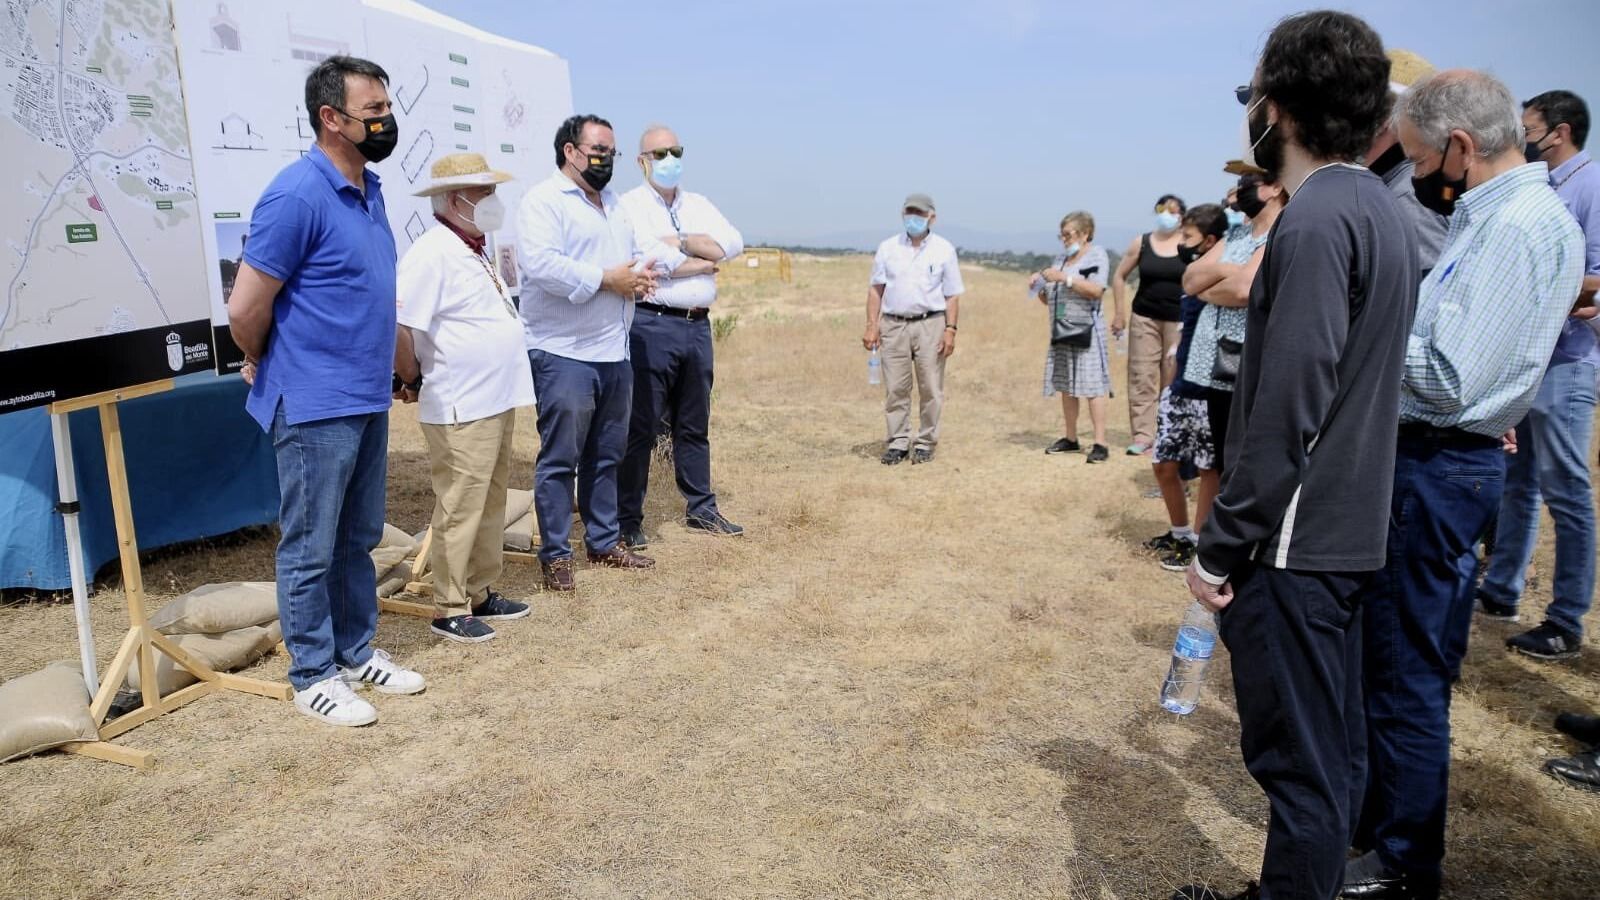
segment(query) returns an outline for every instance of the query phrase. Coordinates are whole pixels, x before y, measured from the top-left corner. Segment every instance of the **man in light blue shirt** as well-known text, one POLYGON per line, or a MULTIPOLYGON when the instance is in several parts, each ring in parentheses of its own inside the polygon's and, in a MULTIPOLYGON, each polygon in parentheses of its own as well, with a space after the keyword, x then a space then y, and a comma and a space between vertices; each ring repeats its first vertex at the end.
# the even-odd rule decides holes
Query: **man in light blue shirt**
POLYGON ((535 471, 535 506, 541 534, 539 553, 546 590, 567 591, 575 589, 570 533, 575 482, 590 564, 629 569, 650 568, 655 561, 632 552, 621 539, 618 505, 618 468, 626 447, 633 385, 628 339, 636 301, 654 292, 656 264, 673 271, 686 260, 681 252, 654 243, 641 255, 625 212, 608 186, 617 152, 611 124, 591 114, 567 118, 556 134, 554 146, 558 171, 524 195, 517 218, 521 281, 520 310, 535 386, 541 444, 535 471))
POLYGON ((1596 519, 1589 464, 1600 357, 1593 300, 1600 278, 1600 169, 1583 149, 1591 122, 1585 101, 1568 91, 1550 91, 1526 102, 1523 114, 1528 162, 1549 165, 1548 181, 1585 234, 1585 277, 1570 317, 1566 319, 1532 408, 1517 430, 1519 453, 1511 460, 1490 564, 1477 600, 1485 617, 1515 622, 1538 532, 1541 499, 1549 509, 1556 528, 1556 553, 1552 600, 1542 625, 1508 640, 1511 649, 1542 660, 1573 658, 1581 652, 1582 618, 1590 610, 1596 583, 1596 519))
POLYGON ((1399 139, 1414 169, 1417 201, 1451 220, 1436 266, 1423 281, 1405 353, 1386 563, 1362 592, 1363 670, 1368 731, 1367 788, 1355 844, 1368 853, 1348 864, 1344 897, 1437 899, 1443 858, 1449 764, 1451 687, 1465 653, 1471 617, 1475 543, 1495 516, 1505 478, 1503 434, 1527 413, 1582 278, 1582 236, 1547 183, 1544 167, 1526 164, 1513 98, 1501 82, 1484 73, 1456 69, 1433 76, 1401 96, 1396 115, 1399 139))

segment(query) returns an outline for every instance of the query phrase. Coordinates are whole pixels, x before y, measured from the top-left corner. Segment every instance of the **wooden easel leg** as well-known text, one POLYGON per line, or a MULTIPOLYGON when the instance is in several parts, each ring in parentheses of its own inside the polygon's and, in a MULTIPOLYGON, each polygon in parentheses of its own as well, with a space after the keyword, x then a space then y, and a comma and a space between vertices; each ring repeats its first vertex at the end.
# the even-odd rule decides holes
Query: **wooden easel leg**
POLYGON ((62 751, 143 770, 151 768, 154 764, 155 756, 149 752, 125 747, 104 741, 89 742, 68 744, 61 747, 62 751))
POLYGON ((432 605, 381 597, 378 602, 381 611, 429 619, 434 619, 434 610, 432 605))

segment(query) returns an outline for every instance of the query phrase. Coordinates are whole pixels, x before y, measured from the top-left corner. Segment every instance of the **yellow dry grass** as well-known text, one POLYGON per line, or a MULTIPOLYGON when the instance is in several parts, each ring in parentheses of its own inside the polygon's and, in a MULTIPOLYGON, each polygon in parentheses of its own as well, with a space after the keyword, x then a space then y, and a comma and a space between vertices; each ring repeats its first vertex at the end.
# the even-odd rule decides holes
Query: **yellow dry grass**
MULTIPOLYGON (((1174 884, 1205 878, 1234 887, 1258 866, 1266 806, 1239 762, 1226 659, 1218 663, 1200 712, 1180 722, 1154 704, 1183 597, 1181 582, 1136 549, 1164 526, 1145 462, 1117 455, 1104 467, 1040 452, 1059 431, 1058 406, 1039 394, 1047 327, 1015 275, 971 270, 958 351, 950 366, 944 445, 932 466, 880 467, 881 395, 867 386, 859 337, 866 261, 797 259, 795 284, 754 283, 731 290, 722 310, 741 319, 720 347, 713 431, 716 479, 725 512, 750 528, 745 540, 719 541, 685 533, 669 477, 658 469, 647 525, 660 566, 647 575, 581 569, 576 597, 534 596, 535 614, 481 647, 440 644, 419 620, 384 616, 377 642, 430 677, 424 696, 378 699, 380 723, 357 731, 326 729, 269 700, 233 695, 204 700, 121 739, 161 755, 149 774, 56 753, 0 767, 0 895, 11 897, 485 898, 510 897, 1164 897, 1174 884)), ((1557 710, 1595 708, 1600 652, 1574 665, 1543 666, 1504 655, 1504 629, 1479 627, 1458 698, 1448 889, 1452 898, 1587 898, 1600 845, 1600 799, 1565 789, 1537 771, 1542 759, 1570 748, 1548 725, 1557 710)), ((150 556, 144 571, 157 602, 209 581, 272 578, 272 532, 265 530, 150 556)), ((0 610, 0 674, 9 678, 74 655, 70 604, 32 601, 0 610)), ((394 413, 390 520, 419 529, 431 508, 423 446, 410 408, 394 413)), ((120 595, 113 577, 94 601, 103 657, 116 645, 120 595)), ((512 566, 498 586, 513 597, 533 594, 537 570, 512 566)), ((532 427, 520 422, 517 480, 531 480, 532 427)), ((1127 441, 1125 405, 1113 404, 1113 445, 1127 441)), ((282 678, 285 660, 269 656, 252 674, 282 678)))

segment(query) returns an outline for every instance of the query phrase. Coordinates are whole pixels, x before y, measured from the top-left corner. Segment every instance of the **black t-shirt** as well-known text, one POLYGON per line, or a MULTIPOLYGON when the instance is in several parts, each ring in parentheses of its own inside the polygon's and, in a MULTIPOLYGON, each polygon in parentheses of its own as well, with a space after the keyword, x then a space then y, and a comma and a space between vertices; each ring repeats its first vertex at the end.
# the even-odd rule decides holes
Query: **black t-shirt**
POLYGON ((1182 279, 1187 266, 1176 255, 1168 257, 1156 254, 1150 244, 1150 234, 1141 237, 1138 260, 1139 286, 1132 303, 1133 312, 1144 317, 1166 322, 1178 322, 1180 318, 1180 299, 1182 295, 1182 279))

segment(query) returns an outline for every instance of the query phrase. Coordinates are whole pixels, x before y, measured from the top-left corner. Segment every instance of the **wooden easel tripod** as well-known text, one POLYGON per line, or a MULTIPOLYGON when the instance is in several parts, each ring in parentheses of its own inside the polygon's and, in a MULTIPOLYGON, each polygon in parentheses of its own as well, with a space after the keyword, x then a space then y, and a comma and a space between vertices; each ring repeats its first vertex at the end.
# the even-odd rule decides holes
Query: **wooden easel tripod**
POLYGON ((64 745, 65 751, 143 769, 155 761, 151 753, 111 743, 111 739, 200 698, 227 689, 280 700, 292 700, 293 691, 290 685, 216 672, 149 625, 129 492, 117 402, 171 390, 174 382, 167 380, 51 404, 50 413, 59 414, 96 407, 99 413, 129 621, 129 628, 90 705, 94 721, 101 724, 130 668, 137 664, 142 698, 141 707, 99 726, 99 741, 64 745), (159 651, 201 680, 196 684, 160 697, 155 655, 159 651))

